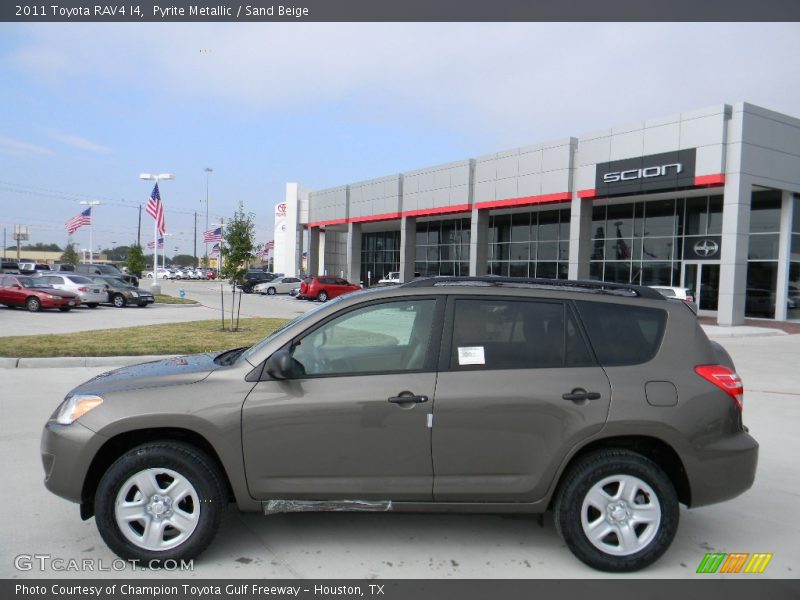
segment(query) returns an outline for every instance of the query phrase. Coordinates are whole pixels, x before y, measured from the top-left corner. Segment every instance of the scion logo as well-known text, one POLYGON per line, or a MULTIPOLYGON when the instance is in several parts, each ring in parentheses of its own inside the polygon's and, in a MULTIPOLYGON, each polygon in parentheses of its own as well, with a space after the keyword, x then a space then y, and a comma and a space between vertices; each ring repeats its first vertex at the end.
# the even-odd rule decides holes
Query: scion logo
POLYGON ((683 167, 682 163, 664 164, 663 165, 608 173, 604 174, 603 179, 605 183, 609 183, 621 181, 630 181, 644 178, 661 177, 665 176, 669 173, 669 169, 674 169, 674 173, 678 174, 683 171, 683 167))
POLYGON ((750 574, 760 574, 764 572, 773 556, 773 553, 707 553, 701 561, 697 568, 696 572, 700 574, 737 574, 741 573, 750 574))
POLYGON ((719 245, 715 241, 708 239, 703 239, 695 244, 693 248, 696 255, 707 258, 711 257, 717 254, 719 250, 719 245))

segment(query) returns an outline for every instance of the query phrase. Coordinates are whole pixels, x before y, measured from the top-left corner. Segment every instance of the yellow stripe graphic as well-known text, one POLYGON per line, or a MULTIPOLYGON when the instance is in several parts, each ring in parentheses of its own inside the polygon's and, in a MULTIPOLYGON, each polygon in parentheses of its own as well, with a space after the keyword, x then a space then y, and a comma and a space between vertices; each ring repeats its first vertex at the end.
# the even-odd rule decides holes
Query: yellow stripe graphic
POLYGON ((744 570, 745 573, 755 573, 759 574, 764 572, 773 556, 773 553, 753 553, 744 570))

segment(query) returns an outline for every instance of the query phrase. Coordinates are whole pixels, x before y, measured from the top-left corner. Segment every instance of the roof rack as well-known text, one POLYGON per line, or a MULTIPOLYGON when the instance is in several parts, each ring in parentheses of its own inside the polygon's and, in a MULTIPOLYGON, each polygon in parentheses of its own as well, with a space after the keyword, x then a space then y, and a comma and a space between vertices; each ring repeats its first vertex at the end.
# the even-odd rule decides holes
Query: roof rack
POLYGON ((601 293, 622 296, 664 300, 663 296, 657 291, 645 286, 607 282, 592 280, 578 280, 510 277, 488 275, 475 277, 455 276, 440 276, 417 278, 399 286, 406 288, 449 286, 515 287, 535 287, 541 289, 554 289, 593 293, 601 293))

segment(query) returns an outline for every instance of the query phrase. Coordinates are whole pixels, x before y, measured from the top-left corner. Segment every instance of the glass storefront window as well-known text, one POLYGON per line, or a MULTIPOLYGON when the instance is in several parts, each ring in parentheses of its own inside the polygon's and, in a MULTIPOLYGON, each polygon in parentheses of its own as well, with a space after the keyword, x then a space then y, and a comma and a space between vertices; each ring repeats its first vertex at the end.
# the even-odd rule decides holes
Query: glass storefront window
POLYGON ((529 242, 531 238, 530 213, 512 214, 511 239, 512 242, 529 242))
POLYGON ((570 209, 525 212, 508 215, 489 215, 489 237, 490 241, 488 270, 490 274, 529 277, 555 277, 568 272, 570 209), (554 265, 542 267, 543 271, 553 275, 537 275, 537 265, 541 260, 554 265))
POLYGON ((646 215, 643 236, 648 237, 674 236, 676 232, 675 205, 674 200, 657 201, 648 202, 645 207, 645 213, 646 215))
POLYGON ((713 196, 709 198, 708 211, 708 229, 707 233, 710 235, 719 235, 722 231, 722 222, 723 200, 723 196, 713 196))
POLYGON ((777 260, 779 249, 779 234, 755 234, 750 236, 749 241, 748 260, 777 260))
POLYGON ((538 240, 542 240, 546 241, 557 240, 559 235, 559 211, 548 211, 546 212, 539 213, 538 234, 538 240))
POLYGON ((623 204, 621 205, 611 205, 607 207, 607 225, 608 229, 607 234, 608 237, 622 238, 633 238, 633 216, 634 204, 623 204))
POLYGON ((774 318, 775 314, 777 276, 777 262, 764 262, 752 261, 748 263, 745 309, 745 316, 759 318, 774 318))
POLYGON ((791 262, 789 272, 789 281, 787 305, 787 319, 800 319, 800 262, 791 262))
POLYGON ((780 231, 780 221, 781 203, 780 192, 769 191, 767 192, 756 192, 752 194, 752 198, 750 220, 750 233, 776 233, 780 231))

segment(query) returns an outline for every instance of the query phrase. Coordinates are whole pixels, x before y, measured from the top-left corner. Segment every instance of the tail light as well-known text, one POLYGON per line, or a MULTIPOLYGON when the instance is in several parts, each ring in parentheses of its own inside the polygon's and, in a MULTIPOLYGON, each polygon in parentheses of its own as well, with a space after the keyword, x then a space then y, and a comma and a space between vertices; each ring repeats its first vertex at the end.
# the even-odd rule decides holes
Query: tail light
POLYGON ((693 302, 694 300, 693 296, 692 295, 688 295, 685 297, 685 301, 688 302, 693 302))
POLYGON ((89 288, 87 287, 80 287, 79 286, 78 291, 83 292, 88 292, 89 290, 89 288))
POLYGON ((720 365, 700 365, 695 367, 696 373, 708 381, 712 383, 728 394, 734 401, 739 410, 743 411, 743 398, 744 388, 740 377, 735 372, 724 366, 720 365))

